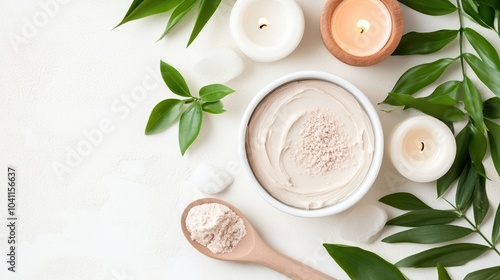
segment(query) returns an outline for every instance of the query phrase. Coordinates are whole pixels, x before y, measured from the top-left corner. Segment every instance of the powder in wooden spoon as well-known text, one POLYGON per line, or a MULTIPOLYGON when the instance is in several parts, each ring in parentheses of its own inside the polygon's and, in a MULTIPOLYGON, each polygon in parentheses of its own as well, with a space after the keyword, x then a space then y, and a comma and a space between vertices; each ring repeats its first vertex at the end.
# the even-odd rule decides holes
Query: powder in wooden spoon
POLYGON ((218 254, 231 252, 246 234, 247 232, 243 220, 233 211, 225 205, 217 203, 206 203, 192 207, 188 213, 185 221, 187 230, 191 233, 191 240, 195 241, 204 246, 214 253, 218 254))

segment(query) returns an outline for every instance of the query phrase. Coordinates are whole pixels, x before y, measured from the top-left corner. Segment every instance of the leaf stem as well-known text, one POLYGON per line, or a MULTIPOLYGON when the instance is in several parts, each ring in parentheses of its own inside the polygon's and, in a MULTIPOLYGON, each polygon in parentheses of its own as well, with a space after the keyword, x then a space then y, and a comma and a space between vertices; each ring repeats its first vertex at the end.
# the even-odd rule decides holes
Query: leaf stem
POLYGON ((463 31, 464 33, 463 14, 461 4, 461 0, 457 0, 458 14, 459 22, 460 26, 459 33, 459 39, 460 55, 461 69, 463 77, 464 81, 466 76, 465 65, 463 55, 463 40, 464 36, 463 31))
POLYGON ((494 250, 500 257, 500 253, 496 247, 492 244, 490 240, 486 238, 484 234, 480 231, 479 227, 473 224, 468 218, 465 214, 461 213, 462 217, 466 220, 476 233, 477 233, 485 240, 492 250, 494 250))
POLYGON ((474 232, 478 233, 488 245, 492 250, 494 250, 500 257, 500 252, 490 240, 480 231, 479 227, 474 224, 467 216, 454 205, 445 198, 443 197, 442 199, 446 201, 452 208, 459 213, 461 217, 465 219, 466 222, 470 225, 474 232))

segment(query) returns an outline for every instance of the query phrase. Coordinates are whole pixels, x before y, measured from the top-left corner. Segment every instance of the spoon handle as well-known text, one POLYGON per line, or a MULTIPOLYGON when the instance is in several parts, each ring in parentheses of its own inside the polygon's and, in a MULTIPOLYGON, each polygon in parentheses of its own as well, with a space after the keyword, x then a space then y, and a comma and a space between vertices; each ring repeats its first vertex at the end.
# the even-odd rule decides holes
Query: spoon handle
POLYGON ((283 274, 289 277, 294 280, 308 280, 312 279, 317 280, 335 280, 335 279, 296 260, 280 253, 271 248, 269 245, 265 244, 254 255, 254 260, 253 261, 283 274))

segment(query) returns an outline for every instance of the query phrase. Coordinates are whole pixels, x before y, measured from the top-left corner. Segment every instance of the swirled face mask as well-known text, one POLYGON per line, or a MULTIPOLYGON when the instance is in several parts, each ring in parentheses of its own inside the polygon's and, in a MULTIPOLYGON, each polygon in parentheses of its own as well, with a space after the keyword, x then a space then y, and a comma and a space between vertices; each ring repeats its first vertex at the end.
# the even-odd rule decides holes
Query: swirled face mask
POLYGON ((251 116, 247 129, 246 147, 248 160, 254 175, 267 192, 284 203, 298 208, 311 209, 318 209, 341 201, 357 188, 364 178, 371 164, 374 147, 373 127, 366 113, 354 96, 340 86, 321 80, 303 80, 288 83, 276 89, 263 99, 251 116))

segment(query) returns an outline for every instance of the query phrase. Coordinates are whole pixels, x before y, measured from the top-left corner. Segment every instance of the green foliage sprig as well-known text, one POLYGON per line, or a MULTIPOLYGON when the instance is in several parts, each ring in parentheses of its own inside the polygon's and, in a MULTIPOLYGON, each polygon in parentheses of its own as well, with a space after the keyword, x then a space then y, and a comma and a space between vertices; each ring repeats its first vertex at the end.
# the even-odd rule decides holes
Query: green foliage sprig
POLYGON ((165 29, 159 40, 163 39, 176 24, 199 2, 199 7, 197 17, 187 45, 188 46, 192 43, 218 8, 222 0, 133 0, 133 1, 124 17, 117 27, 127 22, 158 14, 172 11, 169 20, 165 29))
MULTIPOLYGON (((490 240, 479 229, 490 208, 485 185, 487 178, 483 163, 488 146, 487 136, 492 159, 496 170, 500 176, 500 126, 494 121, 500 117, 500 58, 497 51, 490 42, 475 30, 464 25, 463 17, 467 16, 481 26, 499 32, 499 23, 495 24, 500 8, 500 0, 457 0, 455 5, 449 0, 428 0, 424 1, 400 0, 405 5, 424 14, 436 16, 457 13, 460 28, 456 30, 440 30, 426 33, 410 32, 404 35, 393 55, 423 55, 437 52, 458 38, 460 54, 456 57, 445 58, 412 67, 402 75, 383 103, 406 108, 414 108, 442 120, 453 130, 453 122, 461 120, 468 115, 468 124, 456 135, 457 151, 455 160, 449 171, 437 181, 437 193, 440 198, 448 191, 455 181, 459 180, 455 190, 455 204, 449 203, 454 209, 448 210, 432 209, 410 194, 396 194, 384 197, 381 201, 395 207, 410 211, 389 221, 386 225, 399 225, 413 228, 388 237, 382 240, 389 243, 404 242, 432 244, 459 239, 472 233, 478 233, 488 245, 461 243, 454 243, 441 247, 436 247, 408 257, 395 264, 406 267, 451 266, 462 265, 489 250, 493 250, 500 256, 495 246, 500 238, 495 232, 500 230, 500 223, 496 222, 500 217, 497 211, 494 229, 490 240), (459 61, 462 77, 461 81, 447 81, 437 86, 429 96, 418 98, 411 96, 437 81, 449 67, 459 61), (496 96, 483 100, 480 92, 468 74, 468 68, 472 70, 482 83, 496 96), (460 227, 448 224, 458 219, 465 219, 471 228, 460 227), (477 54, 464 52, 464 45, 468 42, 477 54), (474 223, 464 214, 471 206, 473 210, 474 223), (411 207, 401 208, 402 201, 409 205, 419 204, 419 207, 411 207)), ((490 274, 500 278, 500 270, 491 269, 490 274)), ((472 279, 470 274, 465 279, 472 279)))
MULTIPOLYGON (((428 0, 424 1, 400 0, 400 2, 415 10, 425 14, 435 16, 456 13, 459 19, 460 28, 456 30, 440 30, 426 33, 412 32, 405 34, 393 55, 422 55, 437 52, 450 43, 459 38, 460 54, 456 57, 439 59, 435 61, 415 66, 405 72, 399 79, 394 87, 382 103, 407 108, 414 108, 439 119, 446 123, 453 129, 453 122, 459 121, 468 116, 468 124, 457 136, 456 140, 458 149, 455 161, 450 171, 437 181, 438 196, 443 195, 453 183, 462 174, 462 170, 469 164, 473 167, 466 178, 468 191, 474 196, 483 193, 472 191, 476 185, 480 188, 484 188, 486 173, 482 162, 486 153, 489 139, 490 150, 495 168, 500 176, 500 126, 494 121, 500 117, 500 58, 497 51, 489 41, 473 29, 465 26, 463 20, 464 14, 480 25, 499 32, 494 22, 500 8, 500 0, 457 0, 456 6, 448 0, 428 0), (447 81, 437 86, 431 94, 425 97, 415 98, 414 95, 437 81, 449 67, 459 61, 462 74, 462 80, 447 81), (484 101, 477 87, 466 72, 468 65, 479 79, 496 96, 484 101), (467 41, 478 54, 464 52, 464 45, 467 41), (462 104, 466 111, 462 112, 462 104)), ((474 209, 480 211, 482 207, 476 204, 474 209)), ((482 200, 476 197, 472 202, 479 202, 482 200)))
POLYGON ((174 67, 160 60, 160 68, 162 77, 165 83, 172 92, 176 95, 187 98, 183 99, 175 99, 177 98, 166 99, 158 103, 153 109, 151 113, 145 129, 145 135, 153 134, 162 131, 174 122, 180 115, 179 126, 179 143, 181 154, 184 155, 186 151, 199 135, 202 124, 203 111, 212 114, 220 114, 226 112, 221 99, 235 91, 227 86, 219 84, 212 84, 202 87, 199 91, 199 98, 192 95, 184 78, 174 67), (189 105, 186 110, 184 105, 189 105))
MULTIPOLYGON (((378 280, 382 279, 387 280, 405 280, 407 279, 397 266, 390 263, 376 254, 372 252, 364 250, 358 247, 348 246, 340 244, 323 244, 329 254, 348 275, 351 279, 378 280)), ((500 266, 473 271, 467 275, 463 280, 475 280, 498 279, 500 272, 500 266)), ((452 280, 445 268, 439 261, 436 264, 438 280, 452 280)), ((435 251, 433 257, 438 258, 440 252, 435 251)), ((465 253, 461 252, 458 256, 463 257, 465 253)), ((461 246, 466 248, 468 245, 466 244, 461 246)))
MULTIPOLYGON (((489 238, 479 229, 479 225, 469 219, 466 215, 467 207, 461 207, 455 206, 466 200, 464 193, 456 192, 456 205, 448 202, 453 208, 448 210, 433 209, 411 193, 397 193, 388 195, 380 199, 381 202, 393 207, 407 212, 388 221, 386 225, 409 227, 406 231, 399 232, 385 238, 381 241, 389 243, 399 243, 403 242, 425 244, 435 244, 457 240, 472 234, 479 234, 488 245, 469 243, 453 243, 432 248, 407 257, 399 261, 394 265, 390 263, 373 253, 359 248, 342 245, 324 244, 328 252, 341 268, 353 279, 406 279, 397 267, 437 267, 439 280, 451 280, 445 268, 463 265, 489 251, 494 251, 500 256, 499 250, 495 247, 500 241, 500 207, 497 208, 491 233, 489 238), (461 219, 468 223, 469 227, 458 226, 449 224, 461 219)), ((469 280, 500 279, 500 265, 475 271, 468 274, 464 279, 469 280)))
MULTIPOLYGON (((484 240, 487 245, 468 243, 454 243, 429 249, 405 258, 396 263, 396 266, 405 267, 435 267, 439 264, 446 267, 462 265, 480 256, 490 250, 494 251, 500 256, 499 252, 496 246, 500 240, 500 207, 497 208, 491 233, 489 239, 480 229, 480 223, 484 217, 480 217, 479 222, 475 213, 474 222, 467 217, 466 213, 472 202, 469 194, 462 190, 466 176, 462 176, 458 185, 454 204, 448 202, 453 209, 447 210, 434 209, 424 203, 414 195, 407 193, 397 193, 388 195, 380 199, 380 201, 395 208, 409 211, 388 221, 386 225, 409 227, 410 229, 397 233, 383 239, 382 242, 393 243, 404 242, 426 244, 435 244, 459 239, 472 234, 478 234, 484 240), (469 227, 451 225, 449 224, 460 219, 465 220, 469 227)), ((500 269, 489 269, 490 275, 495 277, 481 279, 498 279, 500 275, 500 269)), ((479 272, 472 272, 466 278, 471 277, 479 272)), ((465 173, 473 168, 469 166, 464 172, 465 173)))
MULTIPOLYGON (((437 181, 437 193, 440 198, 457 182, 455 190, 455 204, 448 202, 452 209, 445 210, 432 208, 410 193, 397 193, 382 197, 382 202, 407 212, 388 221, 386 226, 402 226, 408 229, 384 238, 383 242, 394 243, 405 242, 427 244, 436 244, 448 241, 447 245, 435 247, 407 257, 397 262, 391 269, 394 273, 386 272, 389 276, 377 273, 378 269, 385 269, 392 265, 379 257, 375 258, 372 253, 358 248, 356 258, 346 258, 339 263, 338 259, 344 254, 342 247, 330 247, 326 249, 348 275, 352 277, 352 273, 364 269, 365 274, 355 279, 403 279, 394 268, 401 267, 436 267, 439 280, 451 280, 445 267, 462 265, 482 255, 488 251, 493 251, 500 256, 500 252, 496 247, 500 240, 500 206, 496 207, 492 231, 489 239, 480 229, 490 207, 485 185, 487 176, 482 162, 489 146, 493 163, 500 176, 500 125, 496 122, 500 117, 500 58, 497 51, 490 42, 475 30, 464 25, 463 17, 467 16, 481 26, 500 33, 500 0, 457 0, 455 5, 449 0, 398 0, 403 4, 426 15, 437 16, 457 13, 460 26, 458 30, 440 30, 426 33, 412 32, 405 34, 393 55, 423 55, 437 52, 458 38, 460 52, 457 57, 447 57, 413 67, 405 72, 382 103, 406 108, 413 108, 442 120, 453 130, 453 123, 468 116, 468 124, 456 135, 457 153, 453 165, 447 173, 437 181), (452 65, 459 63, 463 80, 446 81, 440 84, 427 97, 414 97, 413 95, 428 87, 439 79, 452 65), (482 83, 495 95, 484 101, 478 88, 467 73, 468 68, 472 70, 482 83), (477 234, 483 239, 485 244, 462 243, 451 242, 472 234, 477 234), (468 42, 477 54, 464 52, 464 45, 468 42), (464 221, 470 226, 466 227, 449 224, 460 220, 464 221), (466 216, 467 211, 472 207, 473 220, 466 216), (364 262, 375 259, 379 260, 371 263, 372 267, 368 268, 364 262)), ((465 276, 464 280, 500 279, 500 265, 472 272, 465 276)))

